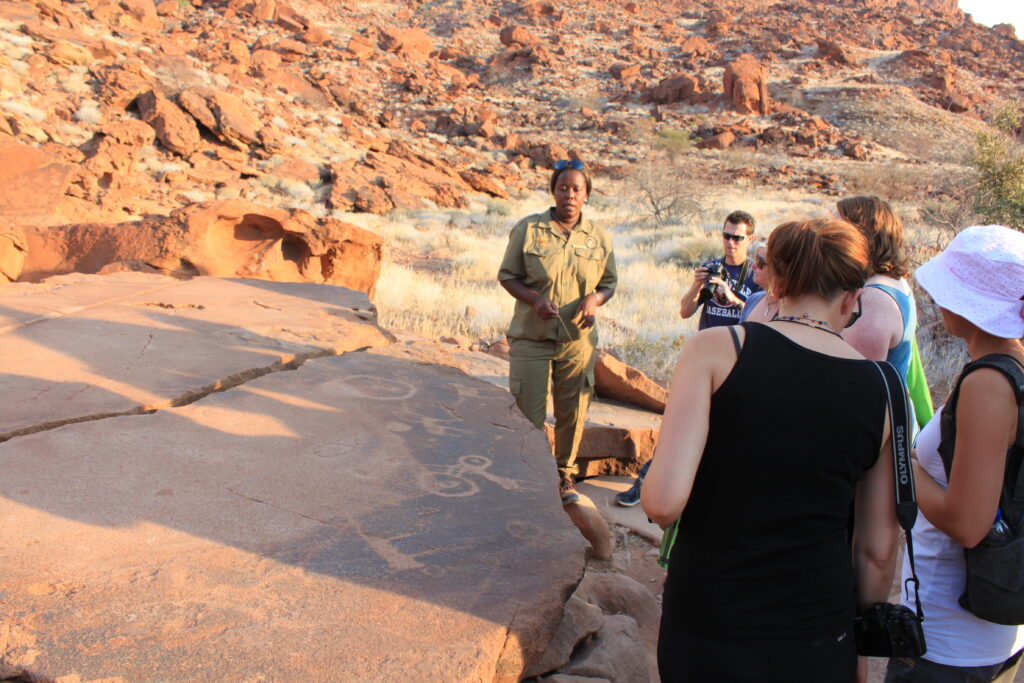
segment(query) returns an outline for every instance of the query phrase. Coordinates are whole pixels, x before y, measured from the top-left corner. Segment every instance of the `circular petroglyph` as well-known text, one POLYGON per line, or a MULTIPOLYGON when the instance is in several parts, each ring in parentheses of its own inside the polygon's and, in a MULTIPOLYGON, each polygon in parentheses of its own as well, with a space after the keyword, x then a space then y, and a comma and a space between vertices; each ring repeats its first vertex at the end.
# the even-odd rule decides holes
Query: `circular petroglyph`
POLYGON ((360 397, 377 400, 404 400, 415 396, 418 392, 415 386, 407 382, 390 378, 386 378, 375 375, 352 375, 338 380, 344 390, 360 397))
POLYGON ((463 467, 471 469, 487 469, 493 462, 487 457, 476 455, 466 455, 459 458, 459 462, 463 467))
POLYGON ((421 489, 428 493, 445 497, 462 497, 474 495, 479 491, 478 486, 472 481, 462 477, 445 474, 435 474, 428 472, 423 472, 417 478, 417 483, 421 489))

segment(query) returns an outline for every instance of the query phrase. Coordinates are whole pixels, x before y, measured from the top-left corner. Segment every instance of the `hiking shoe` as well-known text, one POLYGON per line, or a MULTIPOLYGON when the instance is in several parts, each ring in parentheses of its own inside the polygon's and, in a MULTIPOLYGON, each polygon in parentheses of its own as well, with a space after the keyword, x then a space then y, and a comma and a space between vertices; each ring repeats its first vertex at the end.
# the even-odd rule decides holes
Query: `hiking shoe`
POLYGON ((571 477, 560 479, 559 490, 561 501, 563 506, 580 502, 579 501, 579 495, 575 488, 575 483, 571 477))
POLYGON ((640 501, 643 478, 637 477, 630 488, 625 491, 618 493, 614 498, 616 504, 626 507, 631 507, 637 505, 640 501))

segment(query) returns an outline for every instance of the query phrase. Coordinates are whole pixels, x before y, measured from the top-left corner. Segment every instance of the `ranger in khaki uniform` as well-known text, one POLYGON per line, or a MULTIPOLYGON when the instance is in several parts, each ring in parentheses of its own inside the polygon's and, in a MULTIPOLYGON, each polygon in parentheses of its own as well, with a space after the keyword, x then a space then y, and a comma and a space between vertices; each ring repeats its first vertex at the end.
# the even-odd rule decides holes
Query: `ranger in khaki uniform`
POLYGON ((507 334, 510 344, 510 390, 523 414, 536 426, 543 430, 550 380, 555 414, 555 454, 561 479, 560 490, 564 506, 578 501, 573 482, 576 458, 594 384, 594 353, 598 338, 595 325, 596 309, 612 297, 618 280, 610 236, 581 215, 592 188, 591 178, 581 161, 558 161, 549 185, 556 205, 543 213, 528 216, 513 226, 498 278, 504 288, 518 301, 507 334))

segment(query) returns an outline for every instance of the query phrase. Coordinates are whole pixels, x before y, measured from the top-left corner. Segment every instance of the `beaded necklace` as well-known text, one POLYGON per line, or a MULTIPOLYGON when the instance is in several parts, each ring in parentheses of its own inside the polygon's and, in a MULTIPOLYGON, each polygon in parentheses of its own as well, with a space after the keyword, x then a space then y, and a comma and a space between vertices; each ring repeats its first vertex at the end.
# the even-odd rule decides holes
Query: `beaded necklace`
POLYGON ((782 315, 777 312, 771 321, 777 321, 788 322, 803 325, 814 329, 818 329, 829 333, 842 339, 842 335, 838 332, 834 330, 829 322, 821 320, 811 319, 805 314, 799 317, 796 316, 782 315))

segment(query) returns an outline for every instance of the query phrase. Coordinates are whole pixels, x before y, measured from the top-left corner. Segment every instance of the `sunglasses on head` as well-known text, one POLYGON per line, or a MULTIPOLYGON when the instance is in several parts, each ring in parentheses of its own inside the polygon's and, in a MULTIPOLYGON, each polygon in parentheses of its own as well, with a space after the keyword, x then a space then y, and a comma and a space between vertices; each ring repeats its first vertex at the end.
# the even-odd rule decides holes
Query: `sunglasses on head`
POLYGON ((574 159, 572 160, 558 160, 554 165, 554 170, 559 171, 569 168, 580 171, 584 170, 585 167, 583 162, 579 160, 574 159))
POLYGON ((723 232, 722 235, 724 239, 728 241, 732 241, 737 243, 741 242, 746 239, 746 235, 732 234, 727 233, 723 232))
POLYGON ((853 311, 850 319, 844 328, 850 328, 862 315, 862 302, 860 298, 858 298, 857 303, 857 309, 853 311))

